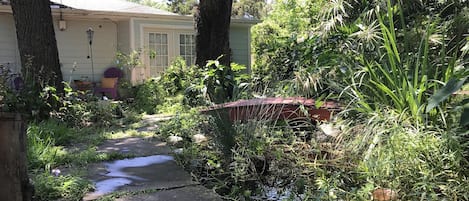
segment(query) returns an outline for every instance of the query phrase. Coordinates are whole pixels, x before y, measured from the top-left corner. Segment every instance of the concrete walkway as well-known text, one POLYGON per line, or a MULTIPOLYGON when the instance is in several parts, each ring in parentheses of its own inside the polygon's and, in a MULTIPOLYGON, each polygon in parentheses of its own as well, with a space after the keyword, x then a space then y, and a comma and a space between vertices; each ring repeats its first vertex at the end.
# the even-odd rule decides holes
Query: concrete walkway
MULTIPOLYGON (((134 155, 136 158, 93 164, 88 167, 90 179, 95 182, 96 188, 95 192, 91 192, 86 195, 83 200, 98 200, 102 197, 110 194, 116 195, 112 200, 125 201, 220 201, 223 200, 214 192, 193 181, 191 175, 178 166, 174 160, 174 154, 170 147, 154 138, 143 138, 130 137, 126 138, 109 140, 98 147, 98 152, 102 152, 109 153, 116 152, 134 155)), ((162 119, 158 116, 147 116, 143 119, 145 126, 140 130, 145 131, 156 129, 155 123, 162 119)))

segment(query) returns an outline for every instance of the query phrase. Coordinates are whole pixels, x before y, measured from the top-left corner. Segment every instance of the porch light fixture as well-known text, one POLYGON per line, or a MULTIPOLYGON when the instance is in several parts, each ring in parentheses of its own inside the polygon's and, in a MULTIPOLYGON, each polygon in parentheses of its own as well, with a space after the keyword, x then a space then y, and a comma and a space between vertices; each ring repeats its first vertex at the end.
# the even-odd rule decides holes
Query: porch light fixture
POLYGON ((90 26, 87 31, 86 31, 89 43, 89 45, 92 45, 94 35, 94 31, 90 26))
POLYGON ((62 19, 60 19, 59 22, 59 30, 62 31, 66 30, 67 26, 66 28, 66 21, 62 19))
POLYGON ((92 76, 92 80, 90 81, 94 82, 94 69, 93 56, 92 45, 94 33, 94 31, 90 26, 86 32, 89 44, 89 52, 91 54, 87 57, 91 59, 92 76))
POLYGON ((58 26, 60 31, 64 31, 66 28, 66 22, 63 18, 62 10, 60 10, 60 18, 58 22, 59 22, 58 26))

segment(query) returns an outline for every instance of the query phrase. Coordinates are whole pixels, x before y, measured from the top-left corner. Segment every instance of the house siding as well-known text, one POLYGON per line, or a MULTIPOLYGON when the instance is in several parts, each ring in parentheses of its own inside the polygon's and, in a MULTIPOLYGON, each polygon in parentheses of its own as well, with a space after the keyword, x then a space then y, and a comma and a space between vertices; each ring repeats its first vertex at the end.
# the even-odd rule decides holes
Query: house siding
MULTIPOLYGON (((139 49, 144 48, 144 30, 160 30, 175 33, 194 33, 194 24, 190 17, 179 19, 135 18, 107 18, 95 16, 81 16, 63 15, 67 28, 61 32, 58 28, 59 15, 55 14, 53 19, 63 76, 64 81, 79 79, 83 79, 99 81, 105 69, 115 65, 115 54, 117 50, 127 53, 134 49, 139 49), (92 71, 89 46, 86 31, 91 26, 94 31, 94 38, 92 47, 93 53, 94 74, 92 77, 92 71), (72 71, 75 62, 77 69, 73 72, 72 71)), ((14 72, 20 72, 20 58, 17 45, 15 27, 12 14, 7 12, 0 12, 0 46, 0 64, 5 64, 14 72)), ((250 25, 243 25, 232 23, 230 34, 230 45, 232 49, 232 57, 234 62, 246 65, 249 69, 250 61, 250 25)), ((137 68, 131 80, 141 82, 141 79, 147 77, 148 73, 145 68, 137 68)), ((172 59, 179 54, 178 45, 173 51, 172 59)))
POLYGON ((130 32, 130 21, 128 20, 124 20, 126 21, 120 21, 118 22, 117 31, 118 42, 117 49, 122 52, 126 53, 130 53, 131 48, 130 43, 130 37, 131 39, 130 32))
POLYGON ((11 14, 5 13, 0 13, 0 52, 0 64, 8 67, 12 72, 12 73, 16 73, 20 72, 20 59, 18 50, 16 37, 15 26, 13 18, 11 14))
POLYGON ((250 41, 249 34, 250 28, 248 27, 243 27, 231 26, 230 33, 230 47, 232 52, 232 56, 233 62, 240 64, 242 64, 249 68, 250 68, 250 41))
MULTIPOLYGON (((91 80, 92 76, 96 82, 99 81, 105 69, 113 65, 115 58, 115 53, 117 49, 117 24, 111 21, 95 20, 73 20, 65 19, 67 26, 66 30, 62 31, 58 30, 58 19, 53 19, 59 55, 60 62, 62 66, 61 70, 65 81, 77 79, 86 79, 91 80), (92 74, 91 59, 87 58, 89 54, 89 46, 86 31, 90 27, 94 29, 93 51, 94 77, 92 74), (72 73, 73 66, 76 61, 77 66, 76 71, 72 73)), ((16 39, 16 35, 13 15, 5 13, 0 13, 0 42, 0 64, 7 64, 13 72, 20 72, 20 59, 16 39)))
POLYGON ((94 81, 99 81, 105 69, 115 64, 115 53, 117 50, 117 23, 111 21, 91 20, 67 20, 67 29, 63 31, 57 29, 58 20, 54 18, 54 23, 60 60, 62 67, 63 78, 66 81, 78 79, 85 79, 90 80, 94 77, 94 81), (87 56, 91 56, 86 31, 90 27, 94 30, 94 34, 92 47, 93 57, 94 76, 92 76, 92 70, 91 59, 87 56), (72 72, 73 66, 76 61, 77 66, 76 71, 72 72))
POLYGON ((134 35, 135 47, 138 48, 143 48, 145 44, 142 44, 143 40, 143 28, 154 28, 172 30, 176 29, 187 30, 194 30, 192 21, 180 21, 158 20, 136 19, 133 19, 133 27, 134 35))
MULTIPOLYGON (((144 48, 144 44, 142 44, 144 36, 142 32, 143 32, 145 28, 155 28, 161 30, 180 30, 181 32, 188 31, 194 32, 194 26, 193 21, 179 21, 159 20, 137 19, 133 19, 133 26, 135 46, 137 48, 144 48)), ((232 58, 234 62, 245 65, 249 68, 250 66, 250 26, 239 26, 233 23, 230 28, 230 46, 232 50, 232 58)))

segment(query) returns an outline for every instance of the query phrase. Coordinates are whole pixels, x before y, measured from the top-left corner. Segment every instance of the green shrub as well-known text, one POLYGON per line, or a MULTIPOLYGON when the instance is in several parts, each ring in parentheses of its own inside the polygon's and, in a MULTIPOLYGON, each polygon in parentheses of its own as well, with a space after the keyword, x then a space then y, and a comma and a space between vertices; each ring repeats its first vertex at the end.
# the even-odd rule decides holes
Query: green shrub
POLYGON ((65 150, 62 146, 58 146, 58 144, 67 144, 73 142, 73 139, 76 138, 77 134, 76 132, 54 121, 48 121, 36 124, 34 123, 30 125, 27 130, 28 154, 27 153, 28 163, 28 169, 50 169, 46 167, 53 167, 57 165, 62 157, 66 154, 65 150))
POLYGON ((115 119, 123 117, 122 115, 123 115, 122 109, 119 103, 114 103, 110 101, 97 101, 95 102, 91 102, 87 103, 90 108, 91 115, 91 123, 92 121, 94 126, 95 125, 99 127, 110 127, 115 119))
POLYGON ((220 103, 235 100, 241 98, 251 98, 251 86, 249 83, 251 80, 251 76, 247 74, 245 66, 235 63, 231 63, 229 67, 221 65, 218 60, 211 60, 206 63, 208 64, 195 73, 190 86, 186 88, 184 95, 184 103, 190 106, 194 106, 209 105, 213 103, 220 103))
POLYGON ((77 131, 68 127, 62 122, 56 121, 52 119, 48 120, 38 123, 33 123, 29 125, 28 131, 28 135, 35 136, 42 139, 49 139, 47 138, 53 139, 53 143, 58 146, 69 145, 75 141, 79 136, 77 131))
POLYGON ((190 67, 186 66, 186 64, 185 60, 181 57, 177 57, 165 71, 161 77, 160 83, 167 94, 174 95, 180 92, 185 90, 189 85, 190 82, 193 78, 193 69, 197 67, 190 67))
POLYGON ((456 198, 465 200, 469 199, 468 188, 469 183, 463 170, 465 165, 464 161, 460 152, 461 147, 451 147, 450 136, 438 136, 434 133, 407 132, 402 129, 396 128, 396 131, 392 131, 388 136, 378 134, 376 142, 382 145, 369 150, 365 158, 358 166, 358 172, 369 182, 376 187, 382 187, 395 189, 399 191, 403 200, 415 200, 419 199, 430 200, 444 200, 446 199, 457 200, 456 198))
MULTIPOLYGON (((203 121, 209 129, 201 129, 202 133, 208 137, 209 141, 203 144, 188 143, 184 143, 184 148, 182 153, 177 156, 177 160, 187 169, 201 178, 203 178, 204 184, 221 194, 234 198, 251 200, 255 196, 261 196, 265 195, 264 189, 273 185, 279 189, 287 189, 292 188, 291 181, 300 180, 300 164, 296 154, 290 155, 284 149, 293 145, 296 141, 290 139, 295 134, 282 130, 276 130, 272 122, 254 121, 247 122, 246 124, 236 124, 230 123, 228 119, 222 120, 216 118, 228 118, 222 114, 215 112, 214 116, 203 121)), ((174 123, 185 121, 180 119, 175 119, 174 123)), ((186 125, 195 125, 192 123, 186 125)), ((185 131, 183 133, 189 133, 185 131)))
POLYGON ((201 131, 200 126, 206 119, 204 116, 200 115, 198 109, 191 109, 185 113, 177 113, 174 117, 169 120, 162 123, 159 127, 159 133, 165 138, 172 135, 178 136, 182 137, 186 139, 190 139, 192 135, 196 134, 201 131))
POLYGON ((156 106, 162 103, 164 99, 165 95, 161 85, 159 83, 159 79, 153 78, 152 79, 148 79, 144 84, 140 85, 137 87, 137 91, 135 99, 135 109, 140 112, 145 112, 148 114, 152 114, 156 113, 156 106))
POLYGON ((182 94, 178 94, 172 97, 166 97, 163 103, 157 106, 156 109, 160 114, 176 114, 190 109, 185 105, 183 103, 184 97, 182 94))
POLYGON ((206 93, 204 93, 204 86, 199 84, 191 84, 184 92, 184 96, 183 101, 184 105, 186 105, 192 107, 203 106, 210 105, 210 102, 206 96, 206 93))
POLYGON ((80 177, 68 175, 69 176, 53 176, 48 173, 42 173, 37 175, 33 175, 32 179, 35 190, 33 197, 34 200, 43 201, 58 200, 58 199, 74 201, 80 201, 87 192, 94 188, 91 182, 87 180, 80 177))
MULTIPOLYGON (((428 129, 421 130, 413 126, 410 119, 404 119, 396 113, 390 112, 384 116, 377 114, 372 117, 373 121, 368 121, 362 124, 356 121, 351 121, 355 125, 345 131, 342 137, 344 147, 342 147, 357 164, 356 168, 353 168, 355 182, 353 185, 355 189, 354 196, 360 196, 360 192, 377 188, 391 188, 398 192, 400 199, 407 200, 467 200, 469 196, 467 192, 468 181, 467 176, 468 172, 463 168, 469 163, 463 156, 464 145, 458 137, 460 131, 454 130, 449 131, 428 129)), ((346 186, 341 186, 342 189, 352 191, 346 186)))
POLYGON ((80 128, 92 126, 101 127, 108 127, 112 125, 116 119, 124 117, 123 107, 121 103, 114 103, 111 101, 99 100, 96 96, 78 91, 75 91, 66 84, 65 87, 65 93, 61 100, 61 107, 56 111, 51 112, 51 117, 58 120, 66 123, 70 127, 80 128))

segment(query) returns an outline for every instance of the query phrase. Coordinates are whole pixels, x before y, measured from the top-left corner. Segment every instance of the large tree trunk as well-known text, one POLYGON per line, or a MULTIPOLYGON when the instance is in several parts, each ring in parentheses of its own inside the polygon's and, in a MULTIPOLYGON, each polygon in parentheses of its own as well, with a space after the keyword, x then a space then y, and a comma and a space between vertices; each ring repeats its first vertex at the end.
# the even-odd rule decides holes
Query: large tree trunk
MULTIPOLYGON (((196 28, 196 65, 203 67, 206 65, 208 60, 218 60, 221 65, 226 66, 222 70, 218 70, 213 81, 206 83, 208 89, 208 93, 213 102, 218 103, 231 99, 233 94, 233 73, 230 68, 231 58, 231 53, 229 43, 229 35, 232 6, 233 0, 201 0, 198 9, 195 14, 196 28)), ((216 66, 211 67, 216 68, 216 66)))
POLYGON ((222 56, 219 60, 222 65, 228 66, 230 65, 231 57, 229 43, 229 30, 231 17, 231 13, 233 0, 200 0, 199 9, 195 16, 196 24, 196 64, 201 67, 206 65, 207 60, 214 60, 221 56, 222 56))
POLYGON ((47 85, 56 87, 59 93, 63 92, 63 87, 62 83, 63 79, 60 67, 58 52, 49 0, 10 0, 15 22, 18 44, 22 66, 22 71, 26 84, 33 85, 37 89, 41 89, 47 85))

